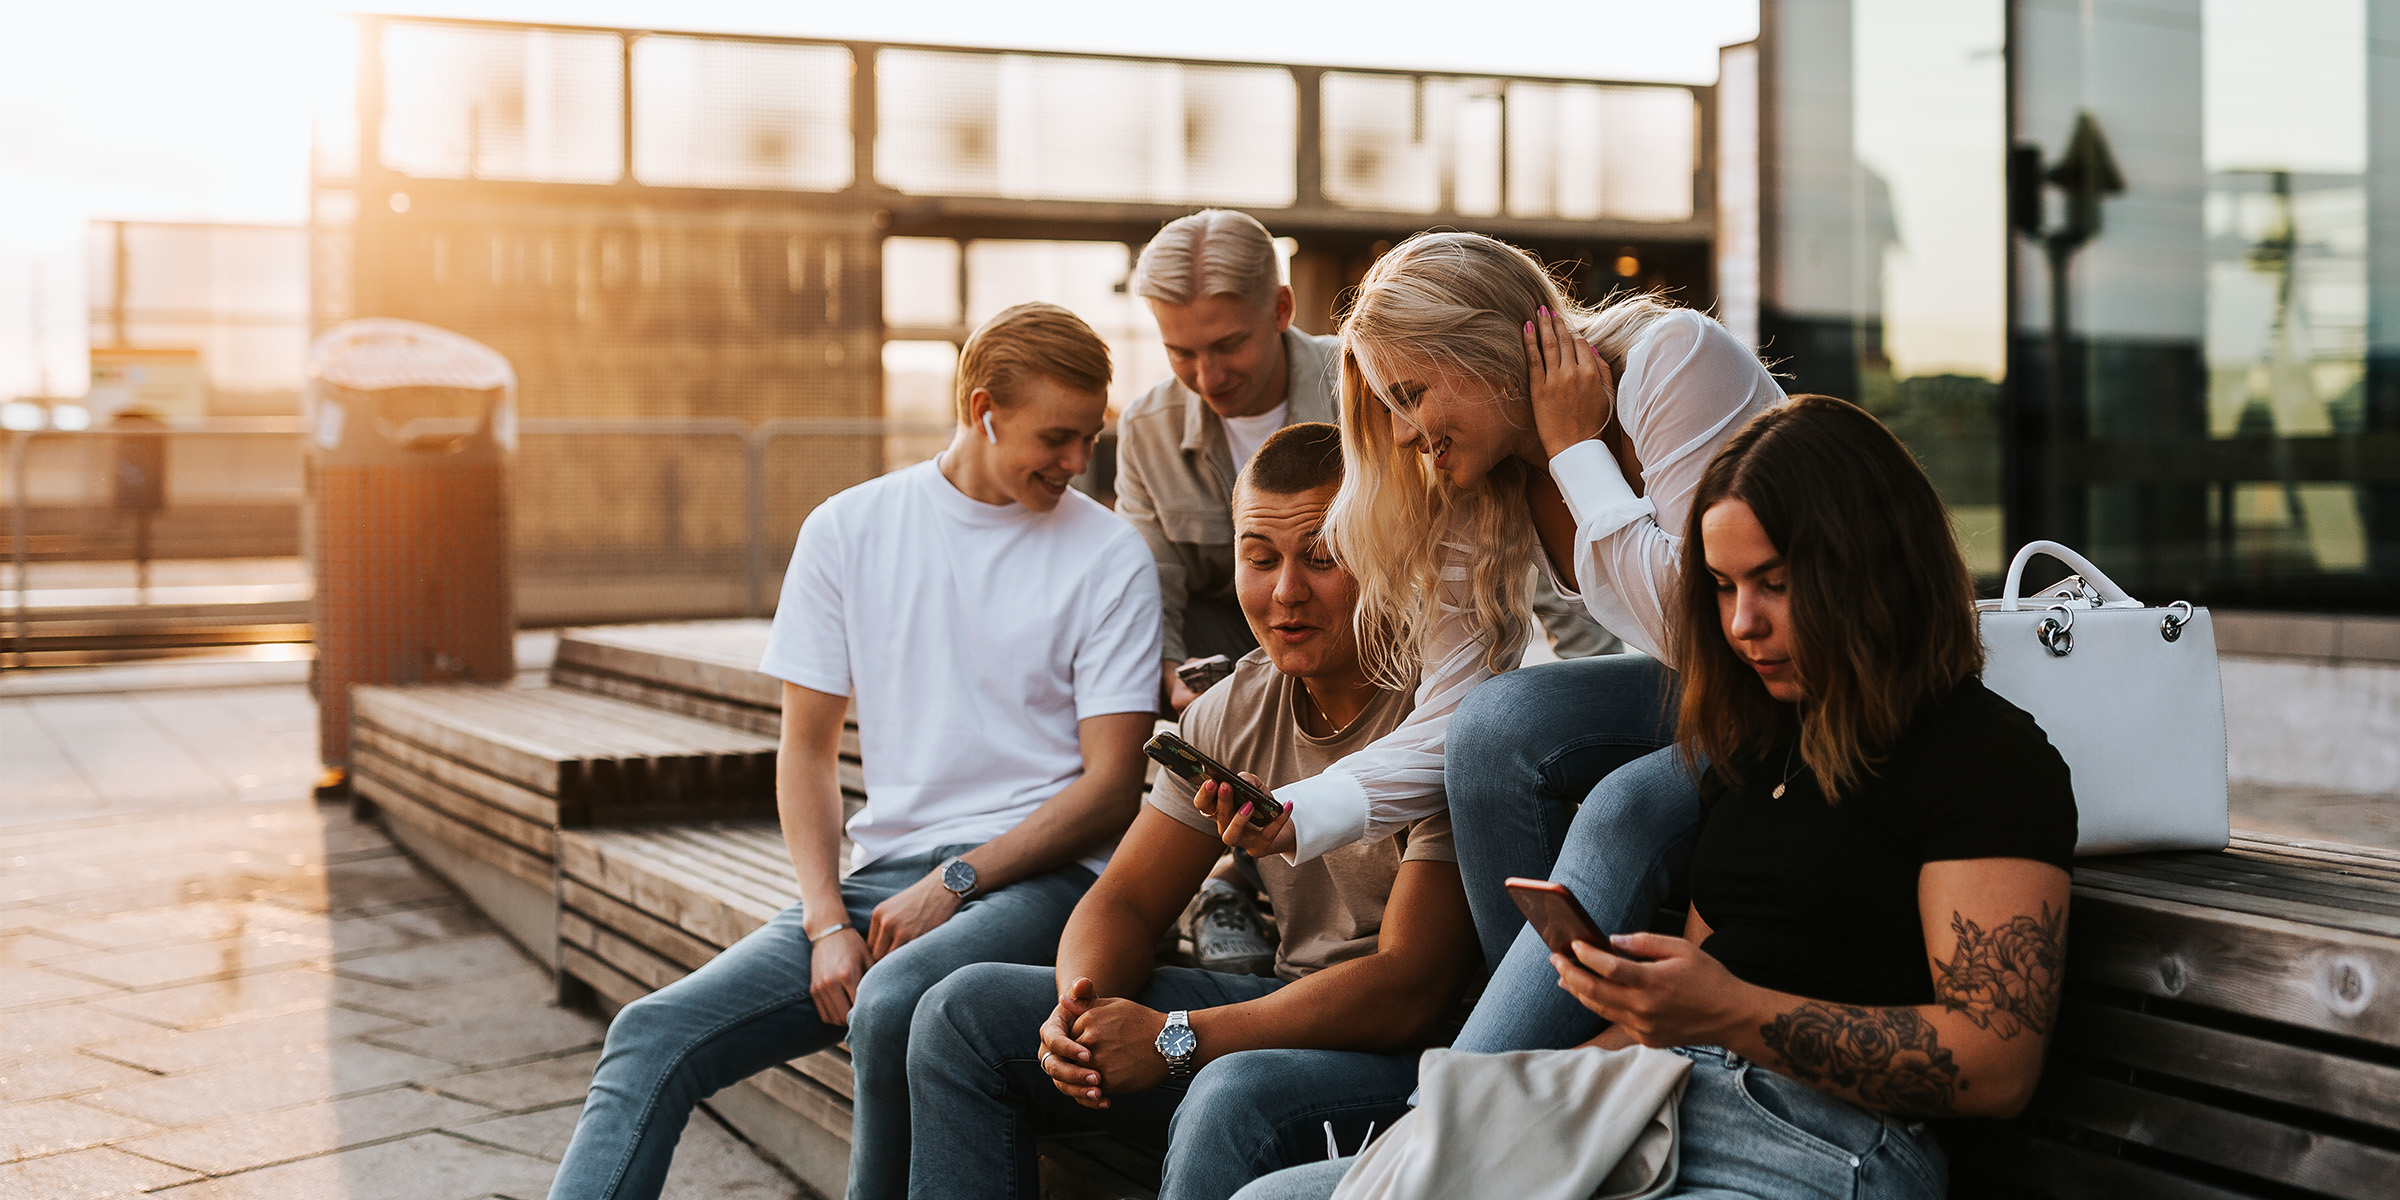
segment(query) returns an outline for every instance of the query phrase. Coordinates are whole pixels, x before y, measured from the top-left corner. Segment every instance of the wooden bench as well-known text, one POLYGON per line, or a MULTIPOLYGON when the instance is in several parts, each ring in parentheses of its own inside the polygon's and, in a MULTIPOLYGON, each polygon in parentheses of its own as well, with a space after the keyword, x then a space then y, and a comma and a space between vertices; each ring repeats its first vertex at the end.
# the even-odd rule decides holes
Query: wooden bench
POLYGON ((1955 1194, 2097 1200, 2156 1195, 2208 1200, 2313 1196, 2400 1197, 2400 854, 2238 833, 2228 851, 2087 860, 2074 873, 2067 1000, 2041 1087, 2025 1115, 2005 1125, 1961 1125, 1953 1134, 1955 1194))
POLYGON ((762 620, 727 620, 579 629, 562 633, 550 675, 552 683, 774 736, 779 730, 781 682, 755 670, 767 645, 769 622, 762 620))
POLYGON ((555 859, 558 830, 598 824, 773 813, 775 741, 757 733, 564 688, 422 685, 354 688, 352 788, 360 801, 381 813, 393 838, 472 898, 511 936, 542 961, 554 963, 557 945, 555 859))
MULTIPOLYGON (((731 821, 628 828, 565 830, 559 835, 560 965, 564 973, 587 984, 608 1013, 695 970, 798 898, 792 870, 779 830, 772 821, 731 821)), ((710 1107, 724 1120, 824 1195, 839 1196, 845 1188, 851 1123, 851 1074, 846 1048, 836 1047, 763 1072, 711 1099, 710 1107)), ((1136 1148, 1089 1134, 1044 1140, 1041 1151, 1045 1194, 1053 1200, 1147 1200, 1156 1194, 1157 1158, 1136 1148)))

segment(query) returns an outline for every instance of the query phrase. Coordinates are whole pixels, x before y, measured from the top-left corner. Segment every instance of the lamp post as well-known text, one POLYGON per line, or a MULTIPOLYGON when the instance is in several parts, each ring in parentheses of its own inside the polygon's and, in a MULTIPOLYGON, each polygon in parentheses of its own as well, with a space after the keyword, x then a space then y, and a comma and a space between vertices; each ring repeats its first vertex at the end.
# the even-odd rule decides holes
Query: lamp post
MULTIPOLYGON (((2015 451, 2023 455, 2028 443, 2047 448, 2062 430, 2073 379, 2067 365, 2072 340, 2071 267, 2074 256, 2104 229, 2102 199, 2125 192, 2126 183, 2096 118, 2088 109, 2078 113, 2062 154, 2045 167, 2040 146, 2026 142, 2012 148, 2008 165, 2009 213, 2011 229, 2042 244, 2048 266, 2050 298, 2042 419, 2030 422, 2020 419, 2015 451), (2055 187, 2062 195, 2063 221, 2049 226, 2044 187, 2055 187)), ((2080 530, 2059 528, 2067 499, 2056 469, 2044 469, 2040 488, 2016 487, 2018 502, 2032 498, 2037 519, 2031 536, 2078 535, 2080 530)))

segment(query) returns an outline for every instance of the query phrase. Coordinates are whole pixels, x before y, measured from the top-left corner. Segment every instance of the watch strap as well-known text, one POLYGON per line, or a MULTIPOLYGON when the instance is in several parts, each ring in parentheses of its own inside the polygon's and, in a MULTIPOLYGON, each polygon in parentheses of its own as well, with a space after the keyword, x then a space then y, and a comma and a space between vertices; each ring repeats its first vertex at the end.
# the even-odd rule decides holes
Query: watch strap
MULTIPOLYGON (((1179 1055, 1168 1055, 1162 1049, 1161 1053, 1167 1064, 1170 1078, 1178 1081, 1190 1078, 1194 1073, 1191 1064, 1197 1048, 1196 1036, 1191 1046, 1179 1055)), ((1170 1012, 1161 1033, 1178 1028, 1190 1031, 1189 1010, 1176 1010, 1170 1012)))

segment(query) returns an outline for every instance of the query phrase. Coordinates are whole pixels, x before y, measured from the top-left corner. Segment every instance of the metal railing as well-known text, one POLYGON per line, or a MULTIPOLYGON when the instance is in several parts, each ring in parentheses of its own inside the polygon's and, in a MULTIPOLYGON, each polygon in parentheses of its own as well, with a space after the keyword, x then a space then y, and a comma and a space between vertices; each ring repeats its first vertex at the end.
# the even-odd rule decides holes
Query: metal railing
MULTIPOLYGON (((619 420, 534 418, 523 420, 511 486, 521 623, 769 614, 777 575, 801 520, 825 495, 921 458, 923 447, 951 432, 947 423, 869 418, 785 418, 754 424, 729 419, 649 418, 619 420)), ((76 647, 86 650, 153 648, 176 641, 164 627, 208 633, 192 644, 221 643, 229 626, 258 625, 288 632, 305 597, 253 586, 255 601, 228 600, 232 587, 134 587, 129 603, 92 604, 92 588, 36 588, 35 565, 126 562, 130 514, 112 504, 121 439, 146 436, 165 443, 165 505, 151 514, 156 536, 133 538, 130 550, 179 564, 185 583, 213 584, 207 561, 234 558, 301 559, 305 435, 296 421, 202 421, 146 432, 49 430, 9 433, 5 460, 10 578, 8 664, 27 667, 49 647, 41 631, 77 623, 76 647)))

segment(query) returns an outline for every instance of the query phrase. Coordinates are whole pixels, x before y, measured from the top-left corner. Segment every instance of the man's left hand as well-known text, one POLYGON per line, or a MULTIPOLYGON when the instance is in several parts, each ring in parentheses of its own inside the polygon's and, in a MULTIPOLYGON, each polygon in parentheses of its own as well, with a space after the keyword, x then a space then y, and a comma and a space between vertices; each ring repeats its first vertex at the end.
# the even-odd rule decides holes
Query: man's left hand
POLYGON ((1166 1023, 1166 1014, 1121 998, 1103 998, 1094 1002, 1089 1010, 1075 1020, 1072 1031, 1075 1042, 1091 1051, 1090 1066, 1099 1072, 1102 1089, 1109 1094, 1146 1091, 1157 1087, 1168 1079, 1168 1065, 1155 1044, 1166 1023))
POLYGON ((872 910, 866 941, 872 959, 879 961, 908 943, 932 931, 956 914, 962 906, 960 898, 941 883, 941 872, 937 870, 880 903, 872 910))

